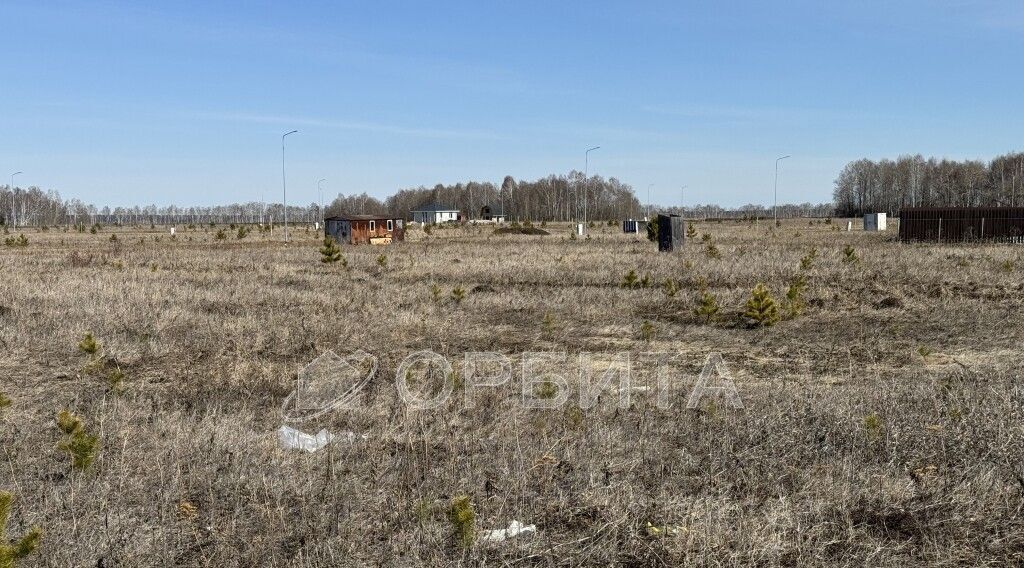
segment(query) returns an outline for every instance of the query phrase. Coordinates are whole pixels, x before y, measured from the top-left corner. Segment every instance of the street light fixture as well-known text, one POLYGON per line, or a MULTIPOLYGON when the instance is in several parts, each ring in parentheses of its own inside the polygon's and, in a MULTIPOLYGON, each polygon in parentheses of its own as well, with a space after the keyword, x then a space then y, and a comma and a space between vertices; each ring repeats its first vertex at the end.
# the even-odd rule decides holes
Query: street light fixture
POLYGON ((650 211, 651 199, 651 188, 655 185, 651 182, 648 186, 647 197, 647 215, 648 221, 650 221, 651 215, 650 211))
POLYGON ((321 186, 322 182, 326 181, 326 178, 320 178, 317 183, 319 204, 320 213, 321 219, 321 223, 325 222, 325 216, 323 208, 323 191, 321 186))
POLYGON ((282 135, 282 183, 284 207, 284 226, 286 243, 289 242, 288 223, 287 199, 285 166, 285 137, 298 132, 298 130, 292 130, 282 135))
POLYGON ((12 195, 12 218, 13 228, 17 229, 17 219, 16 200, 16 196, 14 188, 14 177, 23 173, 22 170, 11 174, 11 181, 10 188, 12 195))
POLYGON ((777 204, 777 197, 778 175, 779 162, 790 157, 790 155, 780 157, 775 160, 775 173, 774 194, 773 217, 774 215, 775 224, 778 225, 777 204))
POLYGON ((587 191, 589 183, 589 153, 600 148, 600 146, 596 146, 586 150, 585 155, 585 168, 584 191, 583 216, 584 226, 587 222, 588 208, 588 193, 587 191))

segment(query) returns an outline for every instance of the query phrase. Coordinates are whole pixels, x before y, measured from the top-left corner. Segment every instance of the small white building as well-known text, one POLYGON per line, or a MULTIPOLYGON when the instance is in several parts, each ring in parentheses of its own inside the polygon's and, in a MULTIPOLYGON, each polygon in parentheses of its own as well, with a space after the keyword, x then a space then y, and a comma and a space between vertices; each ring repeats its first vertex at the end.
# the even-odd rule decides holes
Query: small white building
POLYGON ((436 202, 432 202, 421 206, 411 211, 413 222, 428 224, 435 224, 460 221, 462 218, 460 210, 446 206, 436 202))
POLYGON ((886 231, 887 227, 887 213, 872 213, 870 214, 865 214, 863 218, 863 227, 865 231, 886 231))

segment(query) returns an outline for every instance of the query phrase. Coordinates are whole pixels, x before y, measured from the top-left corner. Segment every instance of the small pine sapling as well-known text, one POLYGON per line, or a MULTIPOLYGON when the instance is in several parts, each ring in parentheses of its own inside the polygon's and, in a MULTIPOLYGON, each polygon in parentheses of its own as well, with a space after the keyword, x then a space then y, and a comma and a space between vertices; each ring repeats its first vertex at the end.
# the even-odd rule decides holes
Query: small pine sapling
POLYGON ((65 434, 65 438, 59 442, 57 447, 67 453, 71 459, 73 468, 79 470, 85 470, 94 462, 99 445, 98 437, 87 432, 81 418, 64 409, 57 416, 57 424, 60 430, 65 434))
POLYGON ((872 441, 880 439, 884 432, 884 424, 880 417, 876 414, 872 413, 863 419, 863 427, 867 437, 872 441))
POLYGON ((17 238, 13 237, 6 238, 4 241, 5 246, 12 247, 24 247, 28 246, 28 238, 24 234, 20 234, 17 238))
POLYGON ((817 256, 817 248, 812 248, 805 256, 801 258, 800 265, 800 270, 808 270, 813 267, 813 263, 817 256))
POLYGON ((464 289, 460 285, 452 290, 451 295, 452 299, 456 304, 460 304, 464 300, 466 293, 464 289))
POLYGON ((644 320, 641 324, 640 329, 640 335, 642 340, 648 342, 652 341, 656 334, 656 330, 655 326, 648 321, 644 320))
POLYGON ((664 292, 667 297, 674 298, 681 289, 681 285, 679 281, 669 278, 663 282, 663 288, 664 292))
POLYGON ((14 568, 16 563, 36 551, 42 536, 41 528, 34 527, 20 539, 10 541, 6 533, 6 527, 9 517, 14 496, 8 492, 0 492, 0 568, 14 568))
POLYGON ((649 241, 656 242, 658 239, 658 221, 656 216, 648 222, 647 227, 647 237, 649 241))
POLYGON ((82 339, 78 345, 79 350, 83 353, 89 355, 95 355, 99 350, 101 346, 99 342, 97 342, 91 332, 86 332, 82 339))
POLYGON ((125 376, 123 372, 120 368, 114 367, 108 371, 106 378, 109 390, 116 393, 122 393, 125 389, 125 376))
POLYGON ((754 325, 764 327, 769 327, 778 322, 780 318, 778 307, 774 299, 772 298, 768 289, 763 283, 758 283, 753 290, 751 297, 746 304, 746 309, 743 315, 754 325))
POLYGON ((542 320, 542 334, 548 337, 553 336, 555 329, 555 319, 553 315, 549 312, 545 312, 544 316, 542 320))
POLYGON ((535 396, 538 398, 548 400, 553 399, 559 394, 559 388, 556 383, 549 378, 549 376, 545 376, 543 380, 536 384, 534 391, 535 396))
POLYGON ((698 306, 694 311, 696 315, 704 319, 705 323, 710 323, 712 320, 718 313, 720 309, 719 305, 716 299, 711 293, 705 289, 701 291, 698 301, 698 306))
POLYGON ((319 250, 321 257, 321 262, 327 264, 334 264, 342 260, 342 254, 334 238, 328 237, 324 238, 323 245, 319 250))
POLYGON ((623 280, 620 285, 621 288, 631 289, 636 288, 640 286, 639 278, 635 270, 631 269, 623 278, 623 280))
POLYGON ((790 318, 795 318, 803 312, 805 306, 803 298, 803 294, 806 288, 806 280, 802 274, 797 276, 791 283, 786 294, 786 304, 787 316, 790 318))
POLYGON ((696 238, 697 234, 697 231, 694 225, 691 224, 687 226, 686 234, 685 232, 686 238, 691 239, 696 238))
POLYGON ((455 540, 462 548, 470 548, 473 544, 475 540, 475 514, 469 496, 462 495, 454 499, 449 510, 449 518, 452 525, 455 540))

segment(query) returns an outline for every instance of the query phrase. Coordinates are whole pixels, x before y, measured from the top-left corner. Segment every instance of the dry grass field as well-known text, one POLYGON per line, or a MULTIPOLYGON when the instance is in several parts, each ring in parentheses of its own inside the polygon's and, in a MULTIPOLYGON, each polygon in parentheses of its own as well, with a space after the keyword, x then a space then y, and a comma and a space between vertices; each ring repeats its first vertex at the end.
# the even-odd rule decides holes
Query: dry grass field
POLYGON ((551 236, 492 235, 492 228, 412 230, 408 241, 387 247, 341 247, 347 266, 321 264, 317 232, 294 228, 292 243, 255 231, 241 240, 228 227, 184 229, 102 228, 98 233, 28 230, 28 246, 0 247, 0 388, 11 404, 0 412, 0 489, 15 494, 8 539, 39 525, 45 533, 38 551, 20 565, 66 566, 660 565, 1018 565, 1024 562, 1024 247, 900 244, 890 233, 838 232, 833 224, 799 220, 775 229, 768 224, 700 222, 683 252, 660 254, 653 243, 612 226, 597 226, 589 239, 570 239, 568 226, 550 226, 551 236), (638 391, 624 409, 613 392, 587 410, 574 394, 558 409, 524 406, 519 374, 503 387, 480 389, 472 408, 463 403, 459 361, 470 351, 494 351, 516 358, 527 352, 674 353, 667 408, 638 391), (315 454, 281 449, 277 440, 282 402, 295 387, 298 369, 328 349, 342 355, 361 349, 378 356, 381 368, 354 408, 325 415, 302 430, 365 433, 367 438, 340 439, 315 454), (408 353, 430 348, 454 362, 457 395, 437 410, 413 411, 395 394, 395 368, 408 353), (710 400, 688 411, 687 398, 710 353, 721 352, 743 399, 743 410, 710 400), (801 312, 770 327, 749 326, 740 315, 756 284, 763 283, 787 313, 786 288, 802 273, 806 281, 801 312), (498 543, 460 543, 449 512, 454 498, 469 496, 476 530, 502 528, 514 520, 537 525, 537 533, 498 543), (100 444, 91 466, 74 469, 55 417, 67 408, 100 444), (703 288, 721 308, 710 321, 695 314, 703 288), (79 347, 87 332, 99 343, 93 355, 79 347), (631 269, 639 277, 635 286, 622 286, 631 269), (678 282, 671 296, 664 281, 678 282))

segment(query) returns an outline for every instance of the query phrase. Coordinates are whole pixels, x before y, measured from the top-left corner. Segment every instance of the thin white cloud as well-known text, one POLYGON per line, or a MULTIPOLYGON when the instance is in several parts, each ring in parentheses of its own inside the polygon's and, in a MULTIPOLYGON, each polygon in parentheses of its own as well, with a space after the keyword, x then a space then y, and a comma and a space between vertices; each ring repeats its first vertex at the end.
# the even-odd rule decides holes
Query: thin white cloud
POLYGON ((280 125, 287 127, 309 127, 356 131, 403 136, 426 138, 449 139, 497 140, 502 138, 492 132, 477 130, 417 128, 367 122, 330 120, 317 118, 225 112, 210 112, 202 111, 187 113, 189 117, 204 120, 210 120, 280 125))

